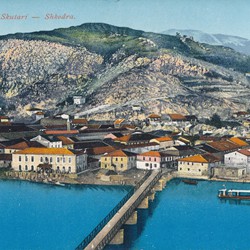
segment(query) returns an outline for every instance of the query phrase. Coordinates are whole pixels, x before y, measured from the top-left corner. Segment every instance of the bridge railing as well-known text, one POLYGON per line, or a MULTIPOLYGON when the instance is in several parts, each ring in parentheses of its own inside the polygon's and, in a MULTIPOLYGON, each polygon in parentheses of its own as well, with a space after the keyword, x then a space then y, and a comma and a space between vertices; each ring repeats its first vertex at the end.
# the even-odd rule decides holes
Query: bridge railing
POLYGON ((117 204, 103 220, 92 230, 89 234, 76 248, 76 250, 81 250, 85 248, 95 237, 103 228, 108 222, 118 211, 128 200, 133 194, 144 182, 150 175, 151 173, 151 171, 150 171, 138 182, 134 188, 130 190, 126 196, 117 204))
POLYGON ((131 189, 123 199, 117 204, 103 220, 92 230, 89 234, 76 248, 76 250, 81 250, 85 248, 95 237, 102 229, 108 222, 117 212, 127 201, 133 194, 134 193, 134 189, 131 189))
MULTIPOLYGON (((138 206, 142 201, 143 199, 151 189, 157 182, 160 179, 161 175, 162 172, 160 170, 158 173, 151 182, 148 186, 140 195, 137 199, 129 208, 125 213, 119 220, 116 224, 108 233, 96 247, 95 245, 95 250, 99 250, 104 248, 113 238, 122 225, 126 222, 131 215, 132 213, 138 206)), ((151 171, 147 174, 147 178, 144 181, 150 176, 152 172, 151 171)))

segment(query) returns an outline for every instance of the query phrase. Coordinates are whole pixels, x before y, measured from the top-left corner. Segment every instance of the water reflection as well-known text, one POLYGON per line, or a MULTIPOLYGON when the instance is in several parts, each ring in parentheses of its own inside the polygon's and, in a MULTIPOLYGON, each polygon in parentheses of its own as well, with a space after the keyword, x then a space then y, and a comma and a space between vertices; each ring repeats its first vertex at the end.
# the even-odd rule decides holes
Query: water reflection
POLYGON ((149 207, 146 209, 136 209, 137 213, 137 224, 133 225, 123 225, 122 227, 124 230, 124 244, 120 245, 107 245, 104 250, 128 250, 132 249, 135 242, 141 235, 143 232, 147 224, 149 218, 153 216, 154 212, 158 205, 160 201, 161 192, 155 192, 155 197, 153 201, 149 201, 149 207))
POLYGON ((245 205, 250 206, 250 200, 246 200, 230 199, 220 199, 220 203, 224 204, 237 205, 245 205))

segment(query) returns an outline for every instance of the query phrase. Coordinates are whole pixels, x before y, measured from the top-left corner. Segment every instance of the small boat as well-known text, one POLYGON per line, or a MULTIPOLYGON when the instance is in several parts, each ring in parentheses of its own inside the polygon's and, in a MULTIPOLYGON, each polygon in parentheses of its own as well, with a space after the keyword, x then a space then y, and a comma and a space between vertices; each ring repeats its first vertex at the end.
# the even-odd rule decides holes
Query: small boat
POLYGON ((63 183, 61 183, 58 181, 53 184, 60 186, 65 186, 65 184, 63 183))
POLYGON ((194 180, 183 179, 182 182, 184 182, 186 184, 193 185, 197 185, 198 183, 198 181, 194 180))
POLYGON ((227 190, 226 188, 224 189, 222 189, 218 191, 218 197, 224 199, 229 199, 246 200, 250 200, 250 190, 239 190, 231 189, 227 190))

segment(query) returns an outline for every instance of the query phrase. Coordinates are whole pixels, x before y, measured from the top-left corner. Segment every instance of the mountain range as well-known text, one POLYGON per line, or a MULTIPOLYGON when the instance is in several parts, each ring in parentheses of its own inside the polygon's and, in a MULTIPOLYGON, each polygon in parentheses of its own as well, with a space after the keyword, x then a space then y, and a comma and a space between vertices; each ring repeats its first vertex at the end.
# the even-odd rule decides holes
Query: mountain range
POLYGON ((207 33, 197 30, 191 30, 185 29, 187 30, 175 29, 170 29, 163 32, 161 33, 171 35, 176 35, 177 32, 181 34, 181 35, 185 35, 191 37, 192 37, 197 41, 201 43, 205 43, 213 45, 229 47, 241 53, 245 54, 250 55, 250 40, 242 37, 230 35, 220 34, 211 34, 207 33))
POLYGON ((236 110, 248 108, 250 92, 248 79, 244 73, 250 72, 250 56, 236 52, 232 48, 201 43, 192 38, 179 35, 174 36, 141 31, 123 27, 118 27, 102 23, 87 23, 79 26, 57 29, 50 31, 11 34, 0 37, 0 105, 3 111, 20 119, 26 115, 25 110, 31 107, 43 108, 52 114, 63 112, 79 116, 86 116, 98 119, 113 119, 118 117, 129 119, 142 119, 151 113, 170 113, 195 114, 201 117, 210 117, 214 112, 226 117, 236 110), (81 95, 86 97, 86 103, 82 106, 76 106, 72 104, 73 95, 81 95), (141 106, 141 111, 133 111, 133 105, 141 106))

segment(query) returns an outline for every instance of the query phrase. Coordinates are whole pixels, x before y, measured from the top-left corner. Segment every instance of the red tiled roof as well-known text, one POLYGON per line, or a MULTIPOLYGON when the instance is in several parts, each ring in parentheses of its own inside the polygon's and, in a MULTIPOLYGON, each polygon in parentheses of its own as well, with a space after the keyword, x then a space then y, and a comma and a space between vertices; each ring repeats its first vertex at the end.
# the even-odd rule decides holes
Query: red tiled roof
POLYGON ((65 148, 26 148, 26 149, 13 153, 16 154, 28 154, 45 155, 74 155, 74 153, 69 150, 65 148))
POLYGON ((240 147, 238 146, 234 143, 229 141, 218 141, 214 142, 210 142, 206 144, 214 148, 219 151, 225 151, 237 149, 240 147))
POLYGON ((91 148, 87 150, 88 154, 93 155, 101 155, 107 153, 109 153, 115 151, 115 148, 111 146, 106 146, 102 147, 97 147, 91 148))
POLYGON ((173 141, 173 139, 169 137, 161 137, 159 138, 153 139, 159 142, 172 141, 173 141))
POLYGON ((76 118, 78 119, 73 119, 72 122, 73 124, 77 124, 82 125, 83 124, 84 125, 88 124, 88 123, 87 119, 83 118, 76 118))
POLYGON ((250 149, 242 149, 238 151, 240 153, 247 156, 250 156, 250 149))
POLYGON ((134 155, 135 157, 136 154, 129 152, 128 152, 121 150, 116 150, 114 151, 109 153, 109 154, 103 156, 106 157, 128 157, 132 155, 134 155))
POLYGON ((151 114, 147 117, 150 118, 160 118, 162 117, 156 114, 151 114))
POLYGON ((156 151, 147 151, 149 152, 145 152, 138 155, 141 156, 146 156, 157 157, 161 157, 161 156, 160 152, 156 151))
POLYGON ((220 161, 220 159, 210 154, 205 154, 201 155, 200 154, 192 156, 179 159, 176 161, 187 162, 203 163, 207 163, 218 162, 220 161))
POLYGON ((243 146, 241 147, 245 146, 248 146, 249 144, 242 140, 236 137, 233 137, 228 140, 239 146, 243 146))
POLYGON ((64 145, 68 145, 75 144, 73 143, 75 142, 70 139, 64 136, 57 136, 57 137, 61 142, 62 140, 62 144, 64 145))
POLYGON ((124 136, 123 136, 119 138, 115 138, 114 141, 128 142, 130 140, 131 136, 131 134, 129 134, 124 136))
POLYGON ((172 121, 176 121, 180 120, 183 121, 181 120, 186 120, 186 117, 180 114, 168 114, 170 117, 172 121))
POLYGON ((119 119, 115 120, 114 124, 118 125, 125 121, 125 119, 119 119))

